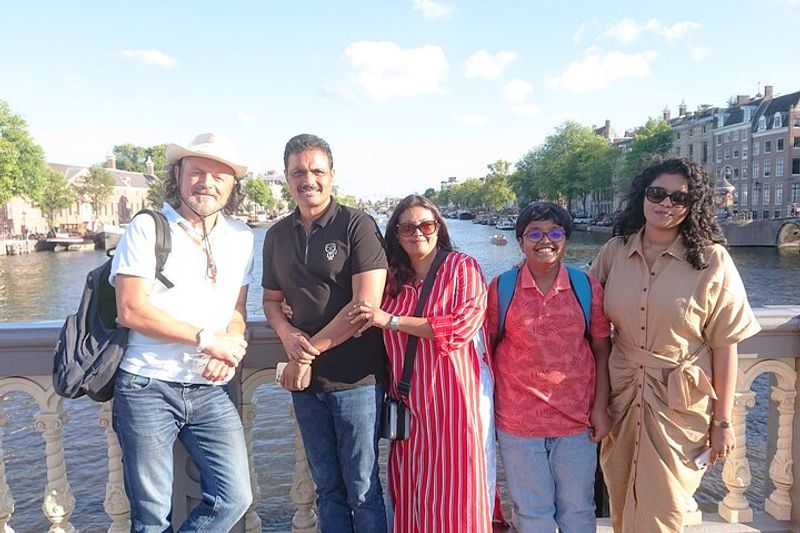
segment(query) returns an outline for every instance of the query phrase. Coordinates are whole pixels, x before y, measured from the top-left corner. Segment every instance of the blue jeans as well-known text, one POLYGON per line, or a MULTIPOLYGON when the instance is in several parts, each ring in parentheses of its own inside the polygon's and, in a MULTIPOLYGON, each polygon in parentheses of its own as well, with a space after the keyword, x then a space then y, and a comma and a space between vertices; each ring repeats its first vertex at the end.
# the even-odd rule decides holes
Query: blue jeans
POLYGON ((517 518, 517 525, 519 533, 545 533, 554 532, 557 525, 561 533, 582 533, 596 530, 594 495, 597 445, 589 439, 589 431, 570 436, 540 438, 515 436, 498 429, 498 440, 509 491, 517 518))
POLYGON ((248 458, 241 420, 232 402, 222 387, 206 385, 183 385, 135 375, 120 370, 116 380, 113 407, 113 425, 122 448, 125 485, 131 509, 131 531, 138 533, 172 532, 171 520, 173 473, 173 444, 179 438, 200 473, 201 500, 180 527, 179 532, 227 532, 240 520, 252 502, 248 458))
POLYGON ((383 385, 367 385, 350 389, 321 393, 293 392, 292 396, 296 417, 302 436, 310 469, 316 486, 320 533, 383 533, 387 531, 386 515, 378 467, 378 442, 380 434, 380 411, 385 389, 383 385))

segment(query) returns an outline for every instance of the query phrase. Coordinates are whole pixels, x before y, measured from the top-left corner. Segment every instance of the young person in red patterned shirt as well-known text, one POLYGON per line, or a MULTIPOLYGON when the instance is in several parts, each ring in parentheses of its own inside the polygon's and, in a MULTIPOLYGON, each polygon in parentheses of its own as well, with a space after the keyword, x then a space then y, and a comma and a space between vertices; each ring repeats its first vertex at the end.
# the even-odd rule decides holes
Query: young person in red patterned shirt
POLYGON ((493 361, 496 381, 495 402, 498 442, 516 517, 516 528, 522 533, 545 533, 549 532, 578 533, 595 530, 594 486, 598 443, 609 432, 610 422, 606 411, 609 396, 608 359, 610 348, 610 325, 603 312, 603 291, 598 281, 590 276, 592 299, 588 336, 582 308, 571 287, 568 272, 562 261, 572 229, 572 221, 565 209, 551 202, 534 202, 521 212, 516 223, 516 237, 526 259, 519 269, 514 293, 507 311, 503 332, 498 331, 498 279, 493 280, 488 291, 487 330, 494 346, 493 361))

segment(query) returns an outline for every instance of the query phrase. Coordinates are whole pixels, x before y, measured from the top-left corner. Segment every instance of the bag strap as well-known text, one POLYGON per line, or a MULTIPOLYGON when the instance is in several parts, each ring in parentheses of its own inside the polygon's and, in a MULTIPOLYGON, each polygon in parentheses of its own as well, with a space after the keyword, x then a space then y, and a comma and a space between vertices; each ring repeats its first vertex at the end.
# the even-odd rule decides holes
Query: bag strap
POLYGON ((171 251, 171 232, 168 221, 162 212, 148 209, 141 209, 134 217, 140 214, 146 214, 152 217, 155 223, 155 235, 156 239, 155 248, 156 264, 155 277, 168 289, 174 288, 174 284, 162 273, 167 259, 171 251))
POLYGON ((587 273, 582 270, 565 264, 569 277, 571 288, 582 310, 585 324, 585 331, 584 336, 590 340, 591 307, 592 299, 592 293, 591 284, 587 273))
POLYGON ((498 315, 498 329, 497 342, 501 339, 504 333, 505 320, 514 294, 518 278, 519 268, 515 266, 499 275, 497 289, 499 310, 498 315))
MULTIPOLYGON (((398 392, 403 400, 407 400, 410 392, 412 372, 416 354, 419 337, 409 334, 407 340, 402 376, 398 386, 398 392)), ((413 316, 418 317, 422 316, 423 309, 431 290, 440 266, 450 252, 439 249, 427 274, 413 316)))

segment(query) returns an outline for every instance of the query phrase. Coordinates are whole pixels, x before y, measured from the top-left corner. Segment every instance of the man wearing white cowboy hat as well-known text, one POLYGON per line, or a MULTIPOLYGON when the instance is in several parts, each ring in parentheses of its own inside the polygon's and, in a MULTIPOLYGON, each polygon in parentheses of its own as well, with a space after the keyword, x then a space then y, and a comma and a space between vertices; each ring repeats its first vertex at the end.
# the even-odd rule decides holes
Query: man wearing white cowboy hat
POLYGON ((218 532, 229 531, 242 517, 252 501, 247 452, 240 417, 222 386, 230 379, 246 351, 245 330, 248 278, 252 270, 253 234, 246 225, 222 213, 231 214, 241 198, 239 182, 247 168, 239 164, 229 143, 213 133, 199 134, 187 147, 171 144, 166 148, 167 170, 166 200, 162 209, 170 228, 171 249, 162 274, 175 285, 171 289, 155 277, 155 221, 149 216, 134 217, 116 251, 109 281, 116 287, 118 322, 131 330, 115 385, 113 422, 123 453, 125 485, 131 508, 131 531, 144 533, 171 531, 173 443, 179 438, 199 470, 202 499, 179 528, 181 532, 207 531, 218 532))

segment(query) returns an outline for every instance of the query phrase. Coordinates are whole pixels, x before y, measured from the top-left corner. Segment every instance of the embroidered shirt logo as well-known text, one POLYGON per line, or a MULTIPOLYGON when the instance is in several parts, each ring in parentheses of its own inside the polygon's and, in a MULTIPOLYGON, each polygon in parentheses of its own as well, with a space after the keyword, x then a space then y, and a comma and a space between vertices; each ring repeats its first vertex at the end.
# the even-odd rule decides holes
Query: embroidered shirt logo
POLYGON ((332 261, 337 253, 338 251, 337 246, 335 242, 331 242, 326 244, 324 248, 326 255, 328 261, 332 261))

